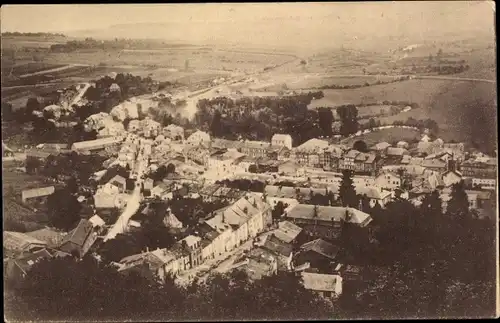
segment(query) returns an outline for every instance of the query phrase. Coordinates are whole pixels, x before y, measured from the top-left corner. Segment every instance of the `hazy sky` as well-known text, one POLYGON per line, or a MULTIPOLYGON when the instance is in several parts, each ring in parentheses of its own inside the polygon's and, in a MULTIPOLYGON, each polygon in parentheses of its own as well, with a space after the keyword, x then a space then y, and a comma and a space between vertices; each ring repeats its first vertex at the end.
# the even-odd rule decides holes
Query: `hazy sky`
MULTIPOLYGON (((324 42, 326 37, 333 37, 337 40, 343 37, 390 35, 399 36, 409 34, 425 37, 436 33, 444 33, 452 31, 485 30, 493 30, 493 2, 438 1, 412 2, 394 2, 316 3, 207 4, 140 4, 56 5, 5 5, 1 7, 1 31, 40 32, 44 31, 61 32, 69 32, 78 30, 101 29, 116 25, 140 23, 162 23, 169 27, 155 33, 166 37, 179 38, 185 37, 198 40, 212 39, 238 41, 250 38, 261 43, 278 42, 324 42)), ((155 34, 154 29, 131 28, 133 34, 128 37, 141 37, 140 32, 147 34, 155 34)), ((116 37, 125 37, 117 34, 116 37)))

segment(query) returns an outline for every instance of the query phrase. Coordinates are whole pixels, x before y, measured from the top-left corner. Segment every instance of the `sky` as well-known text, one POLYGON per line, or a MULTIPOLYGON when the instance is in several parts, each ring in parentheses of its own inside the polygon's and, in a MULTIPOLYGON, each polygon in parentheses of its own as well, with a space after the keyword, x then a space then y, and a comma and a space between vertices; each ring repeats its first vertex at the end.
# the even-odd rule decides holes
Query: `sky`
POLYGON ((60 32, 67 33, 84 30, 106 30, 110 37, 116 32, 116 37, 126 37, 129 32, 135 37, 154 34, 162 35, 166 38, 180 38, 185 37, 187 41, 194 40, 244 41, 250 39, 257 43, 294 43, 299 42, 312 45, 321 43, 331 38, 337 41, 358 37, 415 35, 423 38, 436 33, 444 33, 452 31, 493 30, 493 2, 438 1, 422 2, 405 2, 304 3, 184 4, 103 4, 89 5, 85 4, 57 5, 5 5, 1 7, 1 31, 38 32, 60 32), (110 27, 125 24, 141 24, 139 28, 120 29, 124 26, 110 27), (154 29, 151 24, 163 24, 165 29, 154 29), (149 29, 143 24, 149 24, 149 29))

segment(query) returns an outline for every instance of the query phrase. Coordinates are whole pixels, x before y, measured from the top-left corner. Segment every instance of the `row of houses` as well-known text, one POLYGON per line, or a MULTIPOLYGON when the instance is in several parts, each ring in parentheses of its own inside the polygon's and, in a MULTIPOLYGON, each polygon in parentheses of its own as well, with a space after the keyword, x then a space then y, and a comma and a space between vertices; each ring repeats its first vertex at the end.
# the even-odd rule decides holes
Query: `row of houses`
MULTIPOLYGON (((162 279, 167 273, 178 274, 200 265, 207 259, 212 259, 217 256, 230 251, 249 239, 253 239, 271 223, 271 206, 259 196, 248 194, 238 200, 230 206, 215 212, 213 217, 204 221, 196 229, 198 233, 187 237, 179 241, 173 249, 154 251, 156 259, 160 254, 164 261, 161 266, 149 268, 162 279)), ((136 255, 123 259, 119 264, 121 271, 128 270, 148 262, 149 251, 140 255, 136 255)))

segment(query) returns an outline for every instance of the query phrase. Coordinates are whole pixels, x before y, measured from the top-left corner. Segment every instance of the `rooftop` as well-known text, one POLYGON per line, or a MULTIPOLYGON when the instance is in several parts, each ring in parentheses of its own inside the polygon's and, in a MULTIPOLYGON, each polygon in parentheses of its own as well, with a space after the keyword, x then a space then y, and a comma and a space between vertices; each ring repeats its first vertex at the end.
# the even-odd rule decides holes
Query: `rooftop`
POLYGON ((293 241, 300 233, 302 230, 302 228, 288 221, 283 221, 278 224, 278 229, 274 230, 274 235, 280 240, 286 242, 284 243, 289 243, 293 241))
MULTIPOLYGON (((316 206, 317 210, 316 219, 324 221, 332 221, 336 222, 345 221, 362 226, 366 226, 371 220, 370 215, 353 208, 345 207, 320 206, 316 206)), ((287 213, 287 217, 294 219, 315 219, 314 205, 299 204, 294 207, 287 213)))
POLYGON ((334 292, 340 294, 341 290, 342 278, 338 275, 334 275, 322 274, 316 273, 302 272, 302 276, 304 287, 307 289, 315 291, 327 291, 334 292))
POLYGON ((332 245, 332 244, 321 239, 317 239, 304 244, 299 248, 303 251, 313 251, 326 257, 330 259, 335 259, 339 251, 339 247, 332 245))

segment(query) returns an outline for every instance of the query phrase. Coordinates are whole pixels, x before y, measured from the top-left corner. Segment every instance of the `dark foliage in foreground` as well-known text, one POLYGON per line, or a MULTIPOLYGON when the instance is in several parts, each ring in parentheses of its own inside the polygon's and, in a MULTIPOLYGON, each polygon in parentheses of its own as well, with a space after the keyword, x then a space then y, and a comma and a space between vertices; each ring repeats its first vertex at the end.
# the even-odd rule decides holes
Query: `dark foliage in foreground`
POLYGON ((282 318, 324 318, 333 316, 332 309, 310 292, 303 288, 298 277, 290 274, 280 274, 251 284, 245 273, 235 272, 228 275, 217 275, 209 277, 206 283, 195 282, 185 288, 179 287, 170 279, 163 285, 132 273, 124 275, 117 272, 114 268, 100 264, 90 256, 79 262, 71 258, 62 258, 41 262, 34 266, 24 285, 16 289, 10 289, 6 296, 6 317, 12 320, 103 320, 107 319, 148 320, 214 320, 282 318))

